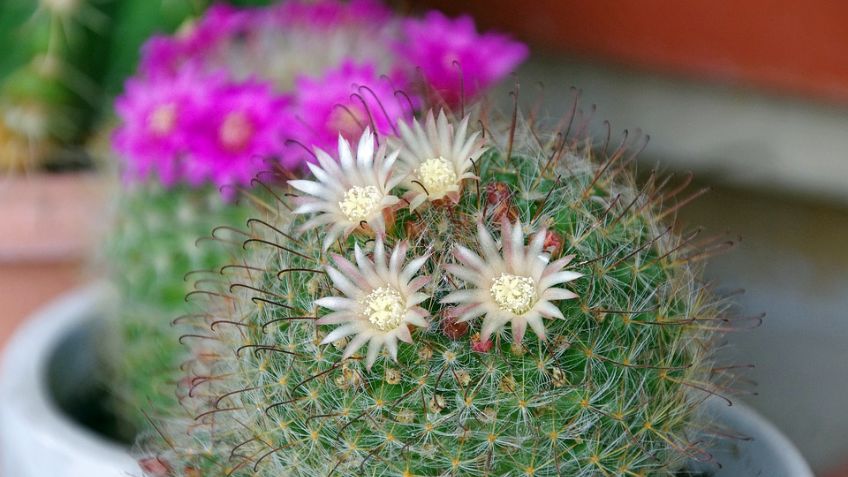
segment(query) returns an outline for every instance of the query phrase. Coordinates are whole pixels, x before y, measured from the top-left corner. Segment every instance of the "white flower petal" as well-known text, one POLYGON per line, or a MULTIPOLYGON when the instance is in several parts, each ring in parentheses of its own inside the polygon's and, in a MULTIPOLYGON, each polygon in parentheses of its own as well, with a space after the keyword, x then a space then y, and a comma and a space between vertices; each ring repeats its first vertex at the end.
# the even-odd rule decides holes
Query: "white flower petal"
POLYGON ((331 192, 320 183, 307 180, 291 180, 287 183, 294 188, 301 191, 314 196, 329 199, 331 196, 331 192))
POLYGON ((503 327, 506 323, 506 321, 502 320, 497 317, 490 314, 487 314, 483 321, 481 332, 481 341, 488 341, 492 335, 503 327))
POLYGON ((429 255, 425 255, 409 262, 405 268, 401 271, 400 279, 402 283, 408 283, 412 278, 429 259, 429 255))
POLYGON ((523 340, 525 332, 526 332, 527 324, 526 320, 522 317, 517 316, 511 320, 511 324, 513 341, 520 344, 523 340))
POLYGON ((336 288, 349 297, 355 297, 359 289, 339 271, 326 265, 325 270, 336 288))
POLYGON ((321 344, 326 344, 334 342, 340 339, 353 334, 357 333, 359 327, 354 324, 348 324, 336 328, 325 337, 321 342, 321 344))
POLYGON ((375 362, 383 345, 383 339, 379 337, 375 336, 371 338, 368 346, 366 362, 366 367, 369 371, 375 362))
POLYGON ((460 290, 456 290, 450 293, 441 299, 439 303, 466 303, 471 301, 478 296, 477 289, 462 289, 460 290))
POLYGON ((583 274, 577 272, 569 271, 562 271, 544 277, 539 284, 539 288, 543 289, 551 287, 554 285, 569 282, 577 279, 583 276, 583 274))
POLYGON ((391 358, 397 363, 397 354, 398 348, 396 339, 392 336, 388 336, 385 341, 385 346, 388 351, 391 358))
POLYGON ((346 310, 342 311, 335 311, 323 316, 316 321, 317 324, 322 325, 327 325, 340 324, 351 321, 355 319, 355 314, 349 311, 346 310))
POLYGON ((465 265, 472 268, 478 272, 486 268, 484 261, 475 253, 463 246, 456 246, 454 249, 454 256, 465 265))
POLYGON ((569 290, 561 288, 549 288, 542 294, 542 299, 549 301, 566 300, 576 298, 579 296, 577 294, 569 290))
MULTIPOLYGON (((402 341, 409 344, 413 343, 412 337, 409 329, 406 325, 397 329, 396 334, 397 338, 402 341)), ((425 327, 426 325, 426 320, 424 325, 419 325, 425 327)))
POLYGON ((368 333, 360 333, 353 337, 345 349, 342 359, 347 359, 359 350, 372 336, 368 333))
POLYGON ((374 137, 369 126, 363 133, 360 138, 358 145, 357 158, 363 166, 370 167, 372 161, 374 156, 374 148, 375 144, 374 137))
POLYGON ((546 329, 544 325, 543 321, 540 315, 532 312, 525 316, 526 323, 529 324, 531 328, 541 341, 546 341, 546 329))
POLYGON ((468 283, 473 283, 479 275, 471 270, 468 270, 467 268, 453 264, 449 264, 444 267, 446 271, 458 278, 468 283))
POLYGON ((561 311, 557 306, 550 302, 546 301, 541 301, 536 305, 535 310, 543 316, 551 318, 564 319, 564 316, 561 311))
POLYGON ((343 171, 351 171, 355 169, 355 162, 351 150, 350 145, 343 137, 340 132, 338 139, 338 148, 339 158, 341 165, 343 171))
POLYGON ((342 297, 330 296, 332 297, 326 297, 320 298, 314 301, 315 305, 330 309, 336 311, 348 310, 351 309, 357 305, 356 301, 342 297))

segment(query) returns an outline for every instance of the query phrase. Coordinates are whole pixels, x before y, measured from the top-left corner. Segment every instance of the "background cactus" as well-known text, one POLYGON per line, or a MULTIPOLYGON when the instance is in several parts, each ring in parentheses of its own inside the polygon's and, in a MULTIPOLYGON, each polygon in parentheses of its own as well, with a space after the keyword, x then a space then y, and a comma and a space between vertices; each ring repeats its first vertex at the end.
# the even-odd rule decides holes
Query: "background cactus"
POLYGON ((727 326, 726 303, 701 281, 698 266, 705 249, 694 234, 672 229, 676 211, 691 198, 677 199, 684 189, 652 173, 637 187, 632 162, 641 140, 625 137, 619 146, 592 143, 585 135, 586 119, 576 114, 549 128, 515 115, 511 123, 476 116, 469 125, 484 136, 488 149, 473 165, 479 181, 466 180, 458 203, 434 202, 411 213, 402 204, 386 213, 386 242, 393 246, 408 240, 408 259, 430 255, 421 272, 433 278, 423 290, 429 298, 421 304, 431 315, 429 327, 412 329, 412 344, 399 343, 396 362, 387 346, 371 367, 363 349, 343 360, 349 338, 321 344, 336 327, 316 324, 327 312, 320 299, 339 294, 328 275, 334 252, 353 261, 355 245, 373 256, 375 240, 362 230, 323 249, 324 227, 298 231, 304 216, 291 214, 299 200, 280 190, 276 214, 257 213, 243 246, 252 252, 220 270, 221 283, 204 282, 191 298, 202 307, 185 339, 193 352, 183 402, 191 417, 173 420, 143 445, 145 463, 154 475, 396 475, 413 476, 476 475, 508 476, 673 475, 689 459, 709 458, 695 434, 698 404, 709 395, 720 392, 729 377, 726 369, 713 366, 715 333, 727 326), (551 261, 574 254, 570 270, 584 274, 567 285, 579 298, 556 302, 565 319, 545 319, 547 341, 529 332, 520 344, 503 328, 489 341, 481 339, 480 319, 458 322, 441 300, 464 282, 446 271, 460 245, 480 254, 477 223, 502 242, 500 222, 518 221, 527 236, 547 229, 544 248, 551 261))
MULTIPOLYGON (((118 93, 124 80, 135 69, 141 44, 153 31, 171 32, 188 18, 199 14, 211 2, 206 0, 10 0, 0 3, 0 44, 16 46, 5 49, 0 61, 0 148, 0 171, 38 168, 44 166, 54 168, 91 167, 91 160, 83 152, 88 141, 110 118, 111 98, 118 93)), ((235 3, 258 3, 243 0, 235 3)))
MULTIPOLYGON (((105 258, 113 282, 119 291, 121 302, 114 326, 109 328, 103 360, 109 367, 107 388, 116 396, 117 414, 126 424, 121 430, 125 439, 132 440, 137 430, 145 428, 148 424, 142 410, 157 412, 175 405, 174 383, 180 376, 178 369, 182 355, 182 347, 174 338, 171 320, 192 310, 183 297, 194 288, 194 281, 188 271, 218 268, 229 261, 228 250, 220 246, 196 244, 197 238, 207 235, 213 228, 221 226, 242 227, 247 217, 246 208, 237 204, 222 201, 219 192, 213 188, 197 189, 182 187, 166 191, 156 184, 138 184, 120 196, 106 245, 105 258)), ((227 230, 218 233, 226 236, 227 230)))

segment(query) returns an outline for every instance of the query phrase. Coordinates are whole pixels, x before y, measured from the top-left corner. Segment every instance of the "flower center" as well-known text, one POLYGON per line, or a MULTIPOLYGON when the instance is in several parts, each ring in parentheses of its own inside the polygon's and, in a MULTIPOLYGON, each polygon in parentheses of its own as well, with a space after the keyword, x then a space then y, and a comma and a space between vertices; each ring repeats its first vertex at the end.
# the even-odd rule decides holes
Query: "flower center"
POLYGON ((238 152, 245 148, 249 142, 253 134, 253 127, 248 117, 242 112, 235 112, 227 114, 219 129, 219 137, 221 142, 225 148, 233 152, 238 152))
POLYGON ((396 328, 401 324, 406 312, 406 308, 400 293, 391 287, 381 287, 372 291, 363 301, 365 315, 373 326, 381 331, 388 331, 396 328))
POLYGON ((148 126, 151 132, 157 136, 165 136, 172 132, 176 123, 177 110, 175 105, 171 103, 158 106, 153 110, 148 119, 148 126))
POLYGON ((442 157, 428 159, 422 163, 417 172, 417 174, 427 192, 429 197, 434 198, 439 198, 445 194, 449 186, 457 184, 457 176, 453 168, 449 162, 442 157))
POLYGON ((537 300, 536 288, 534 280, 530 277, 520 276, 502 273, 500 277, 494 279, 490 291, 491 295, 501 310, 520 315, 530 310, 537 300))
POLYGON ((356 223, 367 220, 373 216, 375 212, 379 211, 380 203, 382 199, 382 195, 376 186, 354 186, 345 193, 343 200, 339 204, 340 209, 349 221, 356 223))

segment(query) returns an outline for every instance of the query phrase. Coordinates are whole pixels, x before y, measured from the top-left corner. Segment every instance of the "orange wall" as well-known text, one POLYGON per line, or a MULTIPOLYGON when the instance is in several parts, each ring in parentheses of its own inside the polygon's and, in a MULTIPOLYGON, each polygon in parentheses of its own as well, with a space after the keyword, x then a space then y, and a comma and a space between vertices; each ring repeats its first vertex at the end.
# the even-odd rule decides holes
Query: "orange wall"
POLYGON ((471 11, 481 25, 510 31, 533 44, 583 56, 614 60, 622 63, 793 92, 848 102, 848 1, 834 0, 780 1, 756 0, 528 0, 477 0, 465 1, 435 0, 420 3, 454 13, 471 11))

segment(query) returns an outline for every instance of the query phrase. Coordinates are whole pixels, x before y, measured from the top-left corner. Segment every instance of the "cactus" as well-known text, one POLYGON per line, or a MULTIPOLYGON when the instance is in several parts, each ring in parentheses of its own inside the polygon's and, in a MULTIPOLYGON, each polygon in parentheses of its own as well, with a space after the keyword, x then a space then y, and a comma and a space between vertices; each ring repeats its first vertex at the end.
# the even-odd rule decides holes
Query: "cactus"
POLYGON ((229 259, 228 250, 213 244, 196 243, 196 238, 205 236, 216 226, 242 227, 247 217, 245 206, 222 201, 217 190, 210 188, 193 189, 182 187, 166 191, 154 183, 135 185, 120 197, 106 246, 105 257, 113 281, 120 293, 121 303, 116 321, 120 326, 111 327, 107 342, 111 348, 105 349, 104 361, 112 368, 109 373, 109 388, 118 394, 119 415, 130 427, 123 430, 126 439, 132 439, 136 430, 148 426, 141 409, 153 412, 173 406, 177 397, 170 390, 179 376, 177 370, 182 354, 181 346, 174 340, 170 320, 194 309, 183 298, 195 285, 188 271, 212 269, 224 265, 229 259))
POLYGON ((5 16, 19 20, 21 24, 9 25, 4 32, 4 44, 15 44, 19 45, 3 66, 5 76, 0 87, 0 129, 5 129, 4 144, 24 143, 33 147, 21 154, 4 156, 2 168, 15 170, 42 162, 58 141, 72 141, 77 138, 81 121, 77 111, 83 95, 89 93, 88 83, 71 59, 76 49, 82 46, 93 31, 79 23, 80 6, 90 6, 83 2, 65 2, 43 1, 39 2, 11 2, 3 7, 5 16))
POLYGON ((510 123, 478 112, 469 119, 436 114, 399 129, 399 137, 374 139, 367 131, 356 145, 339 138, 339 166, 320 150, 313 180, 290 181, 288 189, 277 192, 276 213, 259 212, 246 231, 243 255, 221 271, 220 283, 204 282, 192 297, 201 307, 184 339, 191 351, 182 403, 190 417, 171 416, 141 447, 142 463, 149 475, 316 476, 518 476, 673 475, 690 459, 708 458, 696 436, 699 402, 723 389, 727 370, 716 367, 713 342, 728 304, 700 280, 701 244, 672 226, 684 189, 653 173, 638 187, 632 166, 639 140, 626 137, 618 148, 589 141, 579 112, 550 129, 516 115, 510 123))
POLYGON ((148 0, 37 0, 11 0, 0 4, 0 44, 17 46, 6 51, 0 61, 0 146, 7 153, 0 156, 0 171, 9 170, 33 169, 43 166, 59 167, 90 166, 90 160, 80 153, 89 140, 110 117, 111 98, 137 61, 139 44, 152 32, 158 30, 172 31, 187 18, 200 12, 209 2, 205 0, 152 1, 148 0))

